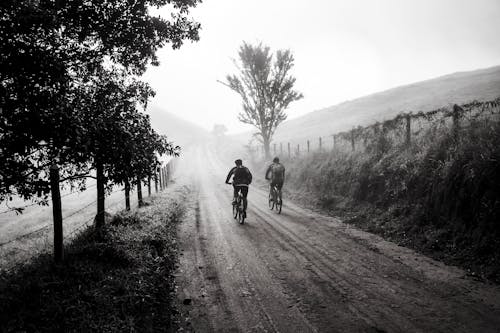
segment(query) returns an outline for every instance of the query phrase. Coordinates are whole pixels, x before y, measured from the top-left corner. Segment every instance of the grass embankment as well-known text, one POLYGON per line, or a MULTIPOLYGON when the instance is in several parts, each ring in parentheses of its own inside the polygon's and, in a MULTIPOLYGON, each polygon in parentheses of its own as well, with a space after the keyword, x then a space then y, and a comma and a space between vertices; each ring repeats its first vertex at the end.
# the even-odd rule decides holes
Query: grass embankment
POLYGON ((152 200, 151 206, 141 208, 137 213, 119 214, 99 233, 88 230, 75 239, 67 248, 65 262, 60 265, 53 264, 51 256, 46 255, 38 257, 30 265, 20 268, 17 272, 1 275, 0 290, 2 307, 0 313, 0 331, 5 332, 31 331, 52 332, 85 332, 89 331, 108 332, 129 332, 174 331, 175 321, 173 301, 174 295, 174 280, 172 274, 176 264, 176 224, 182 213, 182 208, 178 201, 166 194, 161 194, 152 200))
POLYGON ((334 215, 340 216, 347 222, 401 244, 412 248, 446 262, 470 269, 472 273, 500 282, 500 124, 495 121, 473 123, 456 133, 451 130, 431 131, 420 140, 412 143, 409 147, 393 146, 388 138, 382 137, 367 148, 366 153, 352 152, 318 153, 286 161, 288 179, 286 187, 291 190, 286 195, 329 211, 334 215))

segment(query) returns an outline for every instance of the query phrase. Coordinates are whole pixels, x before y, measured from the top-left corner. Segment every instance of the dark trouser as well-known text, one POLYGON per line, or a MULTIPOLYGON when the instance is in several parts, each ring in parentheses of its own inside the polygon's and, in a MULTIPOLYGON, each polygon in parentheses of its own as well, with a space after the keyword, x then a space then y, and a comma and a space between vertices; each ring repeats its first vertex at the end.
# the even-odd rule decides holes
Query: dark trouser
POLYGON ((272 190, 274 186, 276 186, 278 190, 278 195, 281 200, 281 190, 283 186, 284 181, 282 180, 272 180, 270 184, 270 195, 272 195, 272 190))
POLYGON ((248 190, 248 186, 243 186, 233 185, 234 191, 234 199, 236 199, 238 195, 238 191, 239 193, 240 189, 243 196, 244 209, 246 210, 247 206, 247 200, 248 190))

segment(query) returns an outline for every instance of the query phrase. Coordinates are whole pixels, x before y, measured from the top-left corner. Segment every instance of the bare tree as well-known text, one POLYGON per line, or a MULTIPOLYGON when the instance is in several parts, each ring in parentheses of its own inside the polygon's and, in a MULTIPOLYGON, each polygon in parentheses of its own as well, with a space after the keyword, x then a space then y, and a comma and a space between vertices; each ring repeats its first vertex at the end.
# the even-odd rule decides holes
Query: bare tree
POLYGON ((226 75, 226 82, 220 82, 240 95, 242 99, 243 111, 239 113, 238 118, 241 122, 252 125, 258 129, 257 137, 263 143, 266 156, 270 157, 270 144, 273 136, 279 124, 287 118, 285 111, 291 102, 301 99, 304 95, 293 89, 296 80, 290 73, 294 63, 294 58, 290 50, 278 50, 275 55, 271 53, 270 48, 259 43, 255 46, 244 42, 239 51, 239 62, 234 61, 239 73, 235 75, 226 75))

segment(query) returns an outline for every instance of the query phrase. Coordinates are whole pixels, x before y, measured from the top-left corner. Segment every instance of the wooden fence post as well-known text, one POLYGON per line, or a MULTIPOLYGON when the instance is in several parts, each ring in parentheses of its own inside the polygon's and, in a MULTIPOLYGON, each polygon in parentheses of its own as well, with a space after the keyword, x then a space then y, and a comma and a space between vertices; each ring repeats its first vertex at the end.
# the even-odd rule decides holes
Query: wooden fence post
POLYGON ((456 104, 454 104, 453 107, 452 117, 453 121, 453 134, 456 138, 458 135, 458 133, 460 128, 460 124, 459 122, 461 114, 459 113, 463 112, 463 109, 459 106, 456 104))
POLYGON ((54 258, 55 262, 59 263, 63 261, 64 254, 63 251, 63 224, 62 213, 61 198, 59 184, 60 179, 59 170, 58 166, 54 164, 50 168, 50 174, 51 194, 53 209, 54 238, 54 258))
POLYGON ((288 155, 289 159, 291 155, 290 146, 290 142, 288 142, 288 155))
POLYGON ((281 141, 280 143, 280 155, 284 154, 283 153, 283 147, 281 141))
POLYGON ((307 140, 307 151, 309 154, 310 150, 310 142, 311 141, 307 140))
POLYGON ((354 133, 354 129, 352 129, 351 132, 351 139, 352 151, 355 151, 355 142, 354 133))
POLYGON ((411 116, 412 115, 408 114, 406 116, 406 138, 405 143, 409 148, 411 141, 411 116))
POLYGON ((319 149, 321 152, 322 148, 322 139, 323 138, 319 137, 319 149))

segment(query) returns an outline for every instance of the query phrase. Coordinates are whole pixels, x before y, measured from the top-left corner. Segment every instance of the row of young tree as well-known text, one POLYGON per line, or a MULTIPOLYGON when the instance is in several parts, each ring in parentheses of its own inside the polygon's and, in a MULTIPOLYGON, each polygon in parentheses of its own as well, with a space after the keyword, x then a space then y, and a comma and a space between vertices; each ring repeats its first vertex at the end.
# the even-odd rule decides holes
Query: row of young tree
POLYGON ((156 50, 168 43, 174 48, 180 47, 184 40, 198 41, 199 24, 189 17, 189 9, 197 5, 200 0, 77 0, 71 1, 49 0, 3 0, 0 6, 0 163, 0 201, 7 201, 16 196, 43 204, 48 202, 51 185, 50 179, 84 190, 86 178, 92 177, 97 179, 98 212, 95 225, 100 226, 104 224, 104 201, 106 186, 119 183, 127 189, 154 174, 159 163, 159 156, 164 154, 177 155, 180 149, 153 130, 148 116, 142 112, 154 93, 150 87, 139 79, 149 64, 158 65, 156 50), (170 20, 151 15, 151 8, 167 6, 171 13, 170 20))

